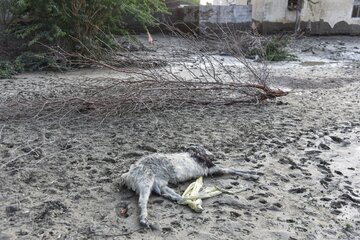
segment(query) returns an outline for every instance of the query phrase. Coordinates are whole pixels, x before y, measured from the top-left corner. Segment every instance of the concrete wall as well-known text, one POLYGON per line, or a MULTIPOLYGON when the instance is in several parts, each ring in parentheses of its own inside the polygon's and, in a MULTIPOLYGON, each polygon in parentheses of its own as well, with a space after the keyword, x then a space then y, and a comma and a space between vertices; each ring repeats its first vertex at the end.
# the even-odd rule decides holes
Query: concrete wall
POLYGON ((320 0, 318 4, 313 4, 309 1, 305 1, 304 8, 301 15, 301 19, 304 27, 306 22, 311 22, 311 32, 315 34, 343 34, 360 35, 360 18, 351 18, 353 8, 354 0, 320 0))
POLYGON ((266 33, 274 33, 284 31, 294 31, 295 27, 296 16, 296 12, 287 8, 288 0, 278 0, 274 1, 270 0, 252 0, 253 10, 252 17, 254 22, 253 27, 256 27, 259 32, 266 33))
POLYGON ((214 5, 246 5, 248 4, 248 0, 201 0, 200 3, 202 5, 209 5, 207 4, 214 5))
POLYGON ((252 10, 251 6, 243 5, 238 5, 222 6, 218 5, 216 6, 200 6, 200 16, 199 14, 200 20, 199 18, 200 23, 206 23, 204 22, 213 23, 251 23, 252 19, 252 10))
POLYGON ((295 12, 296 11, 291 11, 287 9, 287 4, 288 0, 278 0, 274 1, 270 0, 253 0, 253 18, 255 21, 264 22, 276 22, 285 23, 294 22, 296 17, 295 12))
POLYGON ((206 28, 210 28, 216 31, 216 29, 222 26, 228 27, 232 29, 238 29, 245 30, 251 28, 252 16, 252 5, 235 5, 223 6, 219 5, 215 6, 208 5, 206 6, 200 6, 199 14, 199 18, 200 30, 204 31, 206 28))
MULTIPOLYGON (((313 1, 305 0, 301 13, 301 28, 309 28, 310 33, 315 34, 343 34, 360 35, 360 18, 352 18, 351 16, 354 2, 359 0, 311 0, 313 1)), ((281 31, 295 31, 296 11, 287 9, 288 0, 252 0, 253 8, 253 13, 252 15, 254 24, 260 32, 267 33, 273 33, 281 31)))

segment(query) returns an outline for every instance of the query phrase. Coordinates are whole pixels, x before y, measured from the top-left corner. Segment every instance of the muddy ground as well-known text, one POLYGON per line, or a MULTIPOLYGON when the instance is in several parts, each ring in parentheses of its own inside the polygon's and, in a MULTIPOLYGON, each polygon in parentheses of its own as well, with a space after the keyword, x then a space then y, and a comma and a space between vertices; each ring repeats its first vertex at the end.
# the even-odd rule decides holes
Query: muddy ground
MULTIPOLYGON (((37 119, 29 113, 11 114, 19 108, 1 109, 0 134, 0 239, 278 239, 360 239, 360 39, 348 37, 327 37, 323 38, 304 38, 294 42, 291 51, 299 57, 299 61, 271 63, 273 86, 291 90, 291 94, 280 99, 262 104, 238 104, 227 106, 185 106, 181 109, 167 109, 109 117, 90 115, 83 112, 37 119), (218 162, 226 166, 257 170, 265 173, 258 182, 246 181, 235 176, 205 177, 205 186, 217 185, 229 189, 246 191, 233 195, 226 194, 203 201, 204 213, 194 213, 188 208, 154 195, 149 200, 149 219, 158 229, 153 231, 139 227, 138 218, 137 197, 130 191, 117 188, 118 177, 139 157, 154 152, 177 152, 190 143, 201 143, 215 153, 218 162)), ((71 84, 84 79, 100 77, 129 77, 126 75, 98 69, 61 73, 44 73, 22 74, 13 79, 0 80, 1 100, 5 103, 17 98, 20 106, 25 95, 31 100, 37 96, 34 92, 47 92, 54 94, 76 93, 71 84)), ((169 43, 177 40, 155 36, 157 40, 152 48, 160 53, 164 47, 173 48, 169 43)), ((182 193, 189 183, 185 183, 173 187, 182 193)), ((231 62, 231 57, 224 60, 231 62)))

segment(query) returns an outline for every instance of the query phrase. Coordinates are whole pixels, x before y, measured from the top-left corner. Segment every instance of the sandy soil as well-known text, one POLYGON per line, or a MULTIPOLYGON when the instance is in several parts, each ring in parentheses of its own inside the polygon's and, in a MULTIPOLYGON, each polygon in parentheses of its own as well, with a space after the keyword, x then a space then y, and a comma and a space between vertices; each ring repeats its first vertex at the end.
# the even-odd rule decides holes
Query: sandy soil
MULTIPOLYGON (((360 239, 360 49, 360 39, 347 37, 329 37, 325 38, 307 38, 294 42, 291 49, 300 59, 295 62, 271 63, 274 86, 291 89, 292 93, 274 102, 256 105, 204 106, 186 106, 181 111, 170 109, 103 118, 80 113, 41 119, 28 117, 26 113, 11 115, 12 109, 1 109, 0 128, 0 239, 220 239, 360 239), (205 212, 199 214, 158 196, 151 196, 149 206, 149 220, 159 228, 154 231, 141 228, 138 223, 137 197, 130 191, 116 188, 118 179, 138 157, 154 152, 176 152, 189 143, 201 143, 215 153, 220 164, 245 169, 255 169, 264 173, 259 182, 249 182, 233 176, 205 177, 205 186, 217 185, 228 189, 245 191, 235 195, 222 195, 204 201, 205 212), (125 207, 128 214, 122 214, 125 207)), ((25 98, 29 100, 36 98, 36 93, 45 92, 53 94, 74 94, 72 83, 91 78, 129 77, 105 70, 82 70, 77 72, 22 74, 13 79, 0 80, 1 99, 3 103, 18 99, 18 105, 25 98)), ((160 49, 167 44, 167 40, 158 36, 153 48, 160 49)), ((185 183, 173 187, 181 193, 189 183, 185 183)))

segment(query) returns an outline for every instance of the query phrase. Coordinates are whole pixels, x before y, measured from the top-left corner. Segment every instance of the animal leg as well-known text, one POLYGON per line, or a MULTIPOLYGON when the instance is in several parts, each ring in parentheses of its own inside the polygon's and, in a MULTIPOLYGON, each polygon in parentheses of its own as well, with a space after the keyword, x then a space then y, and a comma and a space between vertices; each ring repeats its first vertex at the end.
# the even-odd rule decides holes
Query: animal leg
POLYGON ((222 166, 218 166, 218 165, 209 169, 209 174, 231 174, 238 175, 245 179, 246 180, 251 180, 255 181, 259 179, 258 173, 255 171, 245 171, 231 168, 227 168, 222 166))
POLYGON ((150 196, 153 183, 153 180, 152 182, 148 182, 145 184, 141 185, 139 192, 139 199, 140 217, 140 224, 147 227, 151 227, 147 218, 148 214, 147 211, 147 207, 148 201, 150 196))
POLYGON ((169 199, 173 201, 178 201, 182 199, 182 197, 171 188, 167 186, 163 186, 161 189, 161 194, 160 192, 161 196, 162 196, 169 199))

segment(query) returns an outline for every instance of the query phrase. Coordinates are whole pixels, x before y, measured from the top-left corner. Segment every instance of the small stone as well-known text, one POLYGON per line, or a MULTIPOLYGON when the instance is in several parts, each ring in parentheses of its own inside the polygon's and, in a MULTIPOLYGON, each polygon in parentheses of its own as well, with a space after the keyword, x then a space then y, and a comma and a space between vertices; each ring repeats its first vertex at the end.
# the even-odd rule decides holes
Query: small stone
POLYGON ((9 217, 14 216, 16 212, 20 210, 17 206, 7 206, 5 209, 6 215, 9 217))
POLYGON ((128 152, 126 153, 125 153, 121 156, 125 158, 140 157, 144 155, 144 153, 140 152, 128 152))
POLYGON ((17 235, 21 236, 25 236, 29 234, 29 232, 25 230, 19 229, 21 230, 17 232, 17 235))
POLYGON ((323 201, 327 202, 332 200, 332 199, 327 197, 323 197, 319 199, 322 201, 323 201))
POLYGON ((340 171, 336 170, 334 172, 337 174, 342 176, 344 174, 340 171))
POLYGON ((297 194, 306 192, 307 189, 305 188, 293 188, 295 189, 290 189, 288 192, 290 193, 297 194))
POLYGON ((319 150, 309 150, 304 152, 306 153, 304 154, 309 155, 318 155, 323 152, 319 150))
POLYGON ((250 196, 246 199, 251 201, 258 198, 257 196, 253 195, 251 196, 250 196))
POLYGON ((157 152, 158 150, 152 146, 144 144, 140 144, 142 145, 138 145, 138 148, 145 151, 153 152, 157 152))
POLYGON ((289 105, 289 103, 281 101, 282 100, 278 100, 276 103, 276 105, 289 105))
POLYGON ((318 147, 319 149, 326 150, 330 150, 330 147, 323 143, 320 143, 318 147))
POLYGON ((328 187, 328 182, 324 181, 324 179, 322 179, 321 178, 320 183, 326 190, 328 187))
POLYGON ((115 164, 116 162, 116 160, 112 158, 104 158, 102 161, 109 163, 115 164))
POLYGON ((164 199, 158 198, 159 199, 155 199, 151 202, 153 203, 158 204, 160 204, 164 202, 164 199))
POLYGON ((334 142, 339 143, 343 142, 343 139, 339 137, 335 136, 330 136, 330 137, 334 142))
POLYGON ((331 214, 338 215, 342 213, 340 210, 335 210, 331 211, 331 214))
POLYGON ((262 204, 266 204, 268 202, 264 199, 260 199, 259 202, 262 204))
POLYGON ((241 216, 242 215, 234 211, 230 211, 230 216, 237 218, 241 216))
POLYGON ((231 185, 238 186, 239 184, 239 182, 234 181, 230 183, 231 185))
POLYGON ((72 145, 68 143, 63 143, 65 144, 60 144, 60 149, 63 150, 67 150, 72 148, 72 145))
POLYGON ((345 204, 346 206, 346 202, 344 201, 332 201, 330 205, 331 208, 337 209, 342 208, 345 204))
POLYGON ((273 204, 275 207, 282 208, 282 204, 278 203, 276 203, 273 204))
POLYGON ((176 221, 172 221, 170 224, 175 227, 181 227, 181 225, 180 221, 174 220, 176 221))

